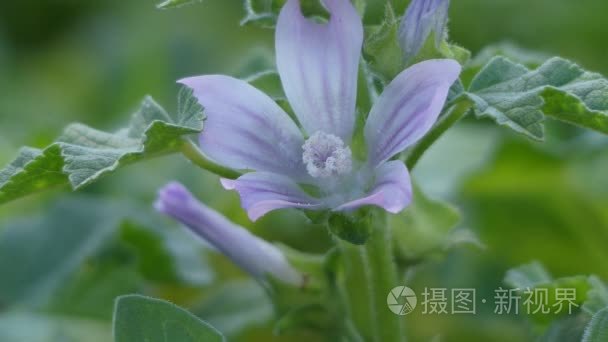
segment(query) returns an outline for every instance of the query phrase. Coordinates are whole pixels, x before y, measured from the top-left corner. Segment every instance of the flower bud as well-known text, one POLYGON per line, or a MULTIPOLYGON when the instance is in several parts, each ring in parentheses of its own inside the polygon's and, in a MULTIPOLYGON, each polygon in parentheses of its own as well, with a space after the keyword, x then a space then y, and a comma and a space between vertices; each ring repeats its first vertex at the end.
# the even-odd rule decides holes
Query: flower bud
POLYGON ((283 282, 295 285, 302 284, 302 275, 291 266, 282 252, 276 247, 262 239, 257 237, 244 228, 233 223, 217 212, 201 203, 180 183, 172 182, 163 187, 159 192, 155 205, 156 210, 175 219, 187 227, 197 235, 205 240, 229 258, 241 268, 256 278, 261 279, 269 275, 283 282))
POLYGON ((405 56, 405 60, 409 61, 416 56, 424 45, 430 34, 434 29, 436 47, 438 48, 442 40, 446 38, 449 3, 449 0, 413 0, 408 7, 404 17, 399 28, 399 40, 405 56))

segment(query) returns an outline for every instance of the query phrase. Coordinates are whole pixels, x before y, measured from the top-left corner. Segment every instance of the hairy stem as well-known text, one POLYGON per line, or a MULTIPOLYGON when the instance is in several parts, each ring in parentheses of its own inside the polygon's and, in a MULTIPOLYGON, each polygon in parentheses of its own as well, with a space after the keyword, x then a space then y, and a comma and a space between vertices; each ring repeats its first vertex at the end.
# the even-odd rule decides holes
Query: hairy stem
POLYGON ((371 302, 367 300, 369 288, 367 284, 367 276, 364 271, 366 264, 360 247, 345 241, 339 241, 343 262, 345 276, 343 285, 348 314, 355 328, 366 341, 372 340, 373 333, 371 325, 369 324, 370 314, 372 311, 371 306, 371 302))
POLYGON ((387 305, 387 296, 392 288, 399 285, 396 266, 394 262, 391 233, 386 221, 386 213, 380 210, 373 210, 361 224, 369 224, 373 229, 369 239, 364 246, 356 246, 343 242, 342 246, 346 275, 345 279, 349 310, 352 319, 355 325, 366 339, 377 342, 400 342, 405 340, 405 332, 402 317, 391 312, 387 305))
POLYGON ((412 170, 423 155, 428 149, 433 144, 452 126, 467 114, 473 104, 467 98, 460 98, 455 105, 451 106, 449 110, 429 132, 415 145, 405 158, 405 163, 409 170, 412 170))
POLYGON ((194 164, 201 168, 217 175, 221 177, 232 179, 238 178, 241 174, 237 171, 224 167, 210 160, 205 156, 202 153, 195 145, 195 144, 188 140, 183 143, 180 150, 182 154, 194 164))
POLYGON ((391 233, 386 221, 386 214, 378 209, 371 219, 374 225, 372 234, 369 240, 360 250, 363 255, 367 266, 365 272, 369 289, 370 289, 369 298, 371 302, 373 315, 371 318, 373 323, 375 340, 383 342, 400 341, 404 341, 404 330, 402 317, 391 312, 387 305, 387 296, 391 289, 398 285, 397 269, 394 260, 391 233))

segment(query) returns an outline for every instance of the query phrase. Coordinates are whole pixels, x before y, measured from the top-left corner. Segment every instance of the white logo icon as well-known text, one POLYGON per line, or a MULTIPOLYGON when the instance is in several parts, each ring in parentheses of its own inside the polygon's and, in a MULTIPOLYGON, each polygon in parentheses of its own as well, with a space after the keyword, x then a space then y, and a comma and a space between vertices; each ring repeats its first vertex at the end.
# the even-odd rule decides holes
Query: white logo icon
POLYGON ((412 312, 415 308, 417 304, 417 299, 416 295, 413 290, 408 287, 404 286, 399 286, 392 289, 389 293, 387 297, 387 304, 389 309, 394 313, 398 315, 406 315, 412 312))

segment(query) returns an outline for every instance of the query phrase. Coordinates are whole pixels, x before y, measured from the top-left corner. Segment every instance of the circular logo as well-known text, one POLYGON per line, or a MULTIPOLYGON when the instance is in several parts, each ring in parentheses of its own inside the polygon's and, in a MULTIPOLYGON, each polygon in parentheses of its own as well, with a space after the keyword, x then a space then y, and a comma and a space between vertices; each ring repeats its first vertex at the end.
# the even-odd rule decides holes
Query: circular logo
POLYGON ((417 299, 416 295, 412 289, 408 287, 404 286, 399 286, 392 289, 389 293, 387 297, 387 304, 389 309, 394 313, 398 315, 406 315, 412 312, 415 308, 417 304, 417 299))

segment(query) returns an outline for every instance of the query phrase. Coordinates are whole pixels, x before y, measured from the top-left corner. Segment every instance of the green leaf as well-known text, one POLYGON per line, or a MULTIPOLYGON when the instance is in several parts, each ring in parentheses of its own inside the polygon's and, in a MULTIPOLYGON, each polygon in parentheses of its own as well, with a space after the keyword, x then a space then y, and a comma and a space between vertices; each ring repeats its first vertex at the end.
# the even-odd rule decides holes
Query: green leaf
POLYGON ((55 143, 42 150, 22 148, 17 158, 4 169, 0 171, 0 204, 12 200, 57 186, 68 184, 75 190, 92 183, 126 165, 150 158, 167 154, 177 152, 186 141, 184 136, 201 132, 204 117, 202 108, 192 95, 192 90, 183 87, 178 96, 178 113, 176 122, 151 98, 147 97, 134 115, 130 125, 126 128, 113 133, 96 130, 80 123, 69 125, 55 143))
POLYGON ((574 63, 558 58, 552 58, 533 71, 524 66, 510 61, 503 57, 495 57, 473 78, 467 96, 475 102, 475 112, 478 117, 490 117, 499 124, 504 125, 533 139, 540 140, 544 139, 544 127, 543 122, 546 116, 608 134, 608 81, 599 74, 587 72, 574 63))
POLYGON ((590 276, 588 281, 589 281, 591 288, 588 293, 588 297, 583 306, 583 310, 593 315, 608 306, 608 285, 596 276, 590 276))
POLYGON ((549 305, 552 305, 555 301, 554 289, 561 288, 575 288, 577 293, 575 302, 581 304, 587 300, 588 292, 591 287, 586 276, 576 276, 556 278, 552 277, 542 264, 536 261, 529 264, 526 264, 510 270, 506 274, 504 282, 510 287, 522 290, 538 288, 549 289, 549 305))
POLYGON ((112 311, 112 301, 116 296, 137 291, 144 287, 163 285, 171 287, 175 291, 184 288, 196 288, 210 283, 214 276, 206 262, 200 244, 182 230, 159 227, 149 223, 152 211, 124 202, 102 200, 79 196, 71 199, 59 200, 46 213, 6 223, 0 232, 0 273, 11 275, 0 280, 0 307, 7 308, 43 309, 48 312, 100 319, 109 319, 112 311), (15 264, 28 266, 15 268, 15 264), (128 223, 120 224, 128 217, 128 223))
POLYGON ((111 235, 116 226, 118 209, 101 202, 81 198, 76 200, 62 202, 52 209, 48 216, 36 217, 8 224, 0 236, 0 274, 9 275, 0 281, 0 306, 6 306, 18 304, 22 306, 38 306, 46 303, 52 295, 83 262, 103 245, 111 235), (16 268, 16 264, 28 266, 16 268))
POLYGON ((457 60, 461 65, 465 65, 471 58, 471 52, 468 50, 456 44, 449 44, 445 39, 440 42, 439 46, 437 46, 434 32, 432 32, 427 39, 416 56, 408 62, 408 65, 412 65, 426 60, 433 59, 447 58, 457 60))
POLYGON ((472 53, 467 49, 456 44, 447 44, 446 42, 442 42, 440 49, 442 53, 442 57, 455 59, 457 61, 462 65, 466 65, 470 61, 472 53))
POLYGON ((370 68, 376 73, 382 76, 383 80, 387 82, 391 80, 400 72, 404 69, 404 58, 402 50, 399 44, 399 20, 391 6, 388 2, 385 7, 385 11, 384 18, 381 24, 372 28, 365 41, 364 48, 364 56, 370 68))
POLYGON ((582 342, 603 342, 608 341, 608 306, 594 315, 591 320, 586 329, 583 337, 582 342))
MULTIPOLYGON (((579 307, 587 300, 590 287, 587 276, 579 276, 565 277, 554 279, 544 267, 538 262, 533 262, 510 270, 506 274, 504 282, 510 287, 518 289, 523 293, 527 290, 540 289, 547 289, 547 306, 550 308, 557 304, 556 289, 574 289, 576 292, 576 296, 573 302, 579 307)), ((528 315, 539 328, 544 330, 554 321, 563 317, 568 316, 568 310, 564 310, 558 314, 553 313, 547 314, 538 313, 528 315)), ((519 305, 523 305, 524 298, 523 295, 519 305)))
POLYGON ((222 334, 210 325, 183 309, 171 303, 162 300, 136 295, 128 295, 120 297, 116 300, 114 320, 114 337, 116 342, 159 342, 174 341, 178 342, 217 341, 224 341, 222 334))
POLYGON ((464 230, 452 230, 460 221, 461 216, 459 210, 447 203, 441 201, 428 198, 418 186, 414 186, 414 195, 412 204, 400 214, 389 216, 389 224, 392 229, 398 255, 408 261, 414 261, 442 251, 459 243, 471 243, 478 244, 475 238, 464 230))
POLYGON ((549 283, 553 279, 549 273, 540 262, 535 261, 529 264, 523 265, 508 271, 505 277, 504 283, 514 288, 524 289, 527 288, 533 288, 540 284, 549 283))
POLYGON ((63 185, 68 184, 68 177, 62 171, 64 165, 60 147, 56 145, 52 145, 44 150, 35 149, 28 147, 23 147, 14 161, 9 164, 6 168, 0 171, 0 204, 21 197, 37 192, 63 185))
POLYGON ((166 0, 156 5, 158 9, 165 9, 178 8, 184 6, 202 2, 202 0, 166 0))
POLYGON ((534 341, 541 342, 580 342, 584 332, 584 325, 588 319, 584 315, 578 314, 571 315, 563 316, 554 320, 540 337, 534 341))

